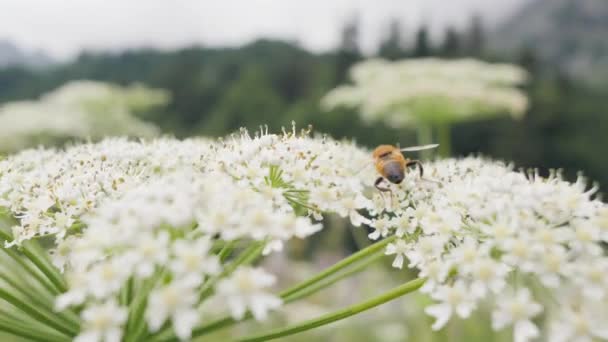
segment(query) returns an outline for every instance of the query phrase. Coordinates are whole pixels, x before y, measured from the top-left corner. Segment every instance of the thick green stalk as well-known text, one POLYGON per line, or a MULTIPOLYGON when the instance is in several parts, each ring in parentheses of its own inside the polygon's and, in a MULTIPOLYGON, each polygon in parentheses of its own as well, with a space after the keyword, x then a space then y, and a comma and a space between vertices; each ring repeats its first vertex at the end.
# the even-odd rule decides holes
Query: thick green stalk
MULTIPOLYGON (((416 128, 417 126, 417 140, 419 145, 425 145, 434 143, 432 135, 432 127, 430 124, 422 122, 418 122, 416 128)), ((432 155, 432 151, 428 150, 420 152, 421 159, 425 159, 426 160, 430 159, 432 155)))
MULTIPOLYGON (((328 286, 349 275, 361 270, 365 266, 369 265, 369 260, 362 261, 362 265, 357 265, 347 270, 347 268, 357 262, 378 253, 382 256, 382 251, 385 246, 397 238, 392 236, 365 248, 353 254, 305 281, 282 292, 279 296, 286 302, 290 302, 312 294, 328 286)), ((192 337, 197 337, 239 322, 231 317, 224 317, 197 327, 192 332, 192 337)), ((173 341, 177 341, 176 337, 171 331, 165 331, 152 338, 152 341, 161 341, 166 342, 173 341)), ((247 320, 253 317, 251 313, 247 313, 241 321, 247 320)), ((372 257, 375 262, 377 255, 372 257)))
POLYGON ((329 277, 326 279, 301 290, 299 292, 293 293, 289 296, 280 295, 285 304, 307 297, 323 289, 332 285, 342 279, 347 278, 357 273, 362 271, 370 265, 376 262, 385 256, 383 252, 377 252, 376 254, 352 266, 344 271, 329 277))
POLYGON ((5 289, 0 288, 0 298, 11 304, 15 307, 34 319, 67 335, 74 336, 78 334, 79 329, 78 325, 64 323, 66 324, 58 323, 55 319, 54 314, 50 314, 42 311, 37 307, 32 305, 26 301, 21 300, 21 299, 5 289))
MULTIPOLYGON (((36 268, 32 264, 28 262, 16 252, 14 250, 0 247, 0 249, 4 252, 16 262, 21 266, 21 268, 34 277, 38 281, 36 282, 40 284, 52 294, 57 295, 60 293, 57 288, 50 283, 47 277, 46 277, 36 268)), ((0 239, 0 244, 4 242, 0 239)))
MULTIPOLYGON (((21 279, 16 279, 1 271, 0 272, 0 280, 3 280, 15 293, 19 293, 20 298, 27 298, 30 303, 41 311, 45 312, 47 316, 55 320, 59 324, 69 324, 75 326, 79 326, 79 319, 73 312, 67 311, 57 313, 53 311, 53 302, 54 298, 45 293, 38 291, 29 284, 25 283, 28 280, 16 276, 21 279)), ((4 288, 4 290, 8 292, 10 288, 4 288)))
POLYGON ((231 253, 236 243, 235 241, 228 241, 222 248, 218 253, 218 256, 221 262, 224 262, 228 257, 231 253))
POLYGON ((445 158, 450 157, 451 153, 451 128, 449 123, 443 123, 437 126, 438 142, 440 144, 438 152, 441 157, 445 158))
POLYGON ((34 326, 31 322, 25 322, 9 316, 4 312, 0 312, 0 331, 6 332, 20 337, 36 341, 63 342, 67 342, 71 340, 71 338, 65 335, 63 335, 53 330, 38 325, 34 326))
POLYGON ((62 293, 67 291, 67 285, 64 278, 59 271, 50 261, 45 251, 34 241, 30 240, 23 243, 22 253, 35 264, 41 272, 45 274, 46 276, 55 287, 59 291, 62 293))
POLYGON ((391 242, 395 240, 397 236, 392 236, 373 244, 353 254, 305 281, 283 292, 281 295, 287 297, 301 290, 326 278, 331 275, 336 273, 348 266, 382 249, 391 242))
MULTIPOLYGON (((7 232, 0 226, 0 241, 1 239, 4 244, 4 241, 8 241, 12 240, 12 236, 7 232)), ((1 220, 1 216, 0 218, 1 220)))
MULTIPOLYGON (((53 266, 46 252, 39 246, 37 242, 33 240, 23 242, 21 251, 48 279, 54 285, 53 293, 61 293, 67 291, 67 285, 63 277, 56 267, 53 266)), ((4 241, 11 241, 13 238, 9 232, 5 231, 4 227, 0 227, 0 243, 4 243, 4 241)), ((4 214, 0 218, 7 218, 4 214)), ((42 282, 42 284, 46 284, 46 282, 42 282)), ((2 225, 6 227, 6 224, 2 225)))
POLYGON ((145 280, 140 286, 134 289, 135 296, 132 300, 129 307, 129 314, 124 341, 129 342, 139 341, 141 336, 145 333, 145 328, 146 324, 144 315, 147 304, 147 298, 149 294, 159 281, 162 281, 166 271, 161 269, 149 279, 145 280))
POLYGON ((238 340, 240 342, 253 342, 266 341, 295 334, 301 332, 332 323, 365 311, 380 305, 414 291, 420 288, 426 280, 425 278, 418 278, 407 283, 401 285, 381 295, 368 300, 331 313, 284 328, 280 328, 266 333, 243 338, 238 340))

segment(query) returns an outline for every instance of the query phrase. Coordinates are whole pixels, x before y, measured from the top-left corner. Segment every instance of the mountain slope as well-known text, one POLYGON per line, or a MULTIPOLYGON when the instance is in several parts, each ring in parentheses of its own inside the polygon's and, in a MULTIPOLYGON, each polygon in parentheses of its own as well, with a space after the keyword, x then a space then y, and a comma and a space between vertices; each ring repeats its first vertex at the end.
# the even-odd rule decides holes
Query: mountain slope
POLYGON ((554 64, 569 75, 593 81, 608 78, 608 1, 604 0, 534 0, 524 6, 509 19, 501 25, 494 35, 491 43, 496 49, 508 51, 516 51, 524 47, 533 48, 542 61, 554 64))
POLYGON ((52 63, 52 59, 40 51, 26 51, 21 49, 11 42, 7 40, 0 40, 0 68, 11 66, 42 67, 46 66, 52 63))

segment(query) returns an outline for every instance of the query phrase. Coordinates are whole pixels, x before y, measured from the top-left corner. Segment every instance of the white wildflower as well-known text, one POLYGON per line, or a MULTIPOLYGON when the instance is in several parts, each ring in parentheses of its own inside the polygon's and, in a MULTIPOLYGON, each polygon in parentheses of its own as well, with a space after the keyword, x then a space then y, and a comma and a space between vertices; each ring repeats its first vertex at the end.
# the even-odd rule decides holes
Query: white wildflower
POLYGON ((390 243, 387 245, 385 255, 396 255, 394 260, 392 264, 393 267, 401 269, 403 265, 405 256, 410 247, 405 240, 399 239, 394 243, 390 243))
POLYGON ((83 328, 79 335, 73 340, 77 342, 120 342, 123 334, 122 327, 126 321, 128 313, 127 308, 121 307, 114 301, 111 300, 104 303, 86 308, 81 314, 83 321, 83 328))
POLYGON ((228 278, 220 281, 217 286, 217 295, 225 300, 230 310, 232 316, 236 319, 242 319, 249 309, 257 320, 265 320, 269 311, 278 308, 282 303, 281 299, 269 293, 267 289, 275 283, 275 277, 259 268, 242 267, 237 270, 228 278))
POLYGON ((440 303, 427 307, 425 310, 426 313, 436 318, 435 322, 432 326, 432 330, 439 330, 447 323, 452 315, 455 314, 462 318, 468 318, 476 305, 475 298, 471 295, 470 291, 462 281, 457 281, 454 285, 450 286, 445 285, 436 289, 431 295, 436 300, 440 303))
POLYGON ((515 342, 524 342, 539 336, 540 331, 531 320, 542 311, 542 306, 538 303, 534 302, 528 289, 525 288, 520 290, 512 297, 498 297, 497 310, 492 313, 492 327, 496 330, 502 329, 509 325, 513 325, 514 330, 513 334, 515 342))
POLYGON ((176 334, 180 339, 184 340, 190 338, 192 329, 199 319, 199 314, 195 307, 198 297, 195 287, 190 284, 183 282, 174 282, 155 290, 150 293, 146 309, 145 316, 149 327, 152 332, 158 331, 167 320, 171 320, 176 334))
POLYGON ((211 242, 205 238, 201 238, 193 241, 178 240, 174 241, 172 247, 174 256, 170 264, 170 268, 176 276, 183 278, 186 283, 197 285, 203 281, 203 275, 213 275, 218 273, 221 268, 218 257, 214 255, 209 255, 209 251, 211 247, 211 242))

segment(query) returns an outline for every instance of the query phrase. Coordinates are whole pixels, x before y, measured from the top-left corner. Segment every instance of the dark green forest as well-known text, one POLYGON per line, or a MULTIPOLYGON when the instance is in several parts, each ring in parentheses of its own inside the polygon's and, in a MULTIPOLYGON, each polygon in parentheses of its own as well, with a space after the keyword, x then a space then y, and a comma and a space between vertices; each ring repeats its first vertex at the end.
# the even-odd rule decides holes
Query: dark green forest
MULTIPOLYGON (((42 70, 32 70, 15 67, 0 70, 0 102, 34 98, 70 80, 87 79, 123 84, 141 82, 152 87, 164 88, 172 93, 172 102, 162 111, 145 114, 145 118, 156 123, 167 133, 182 137, 197 135, 222 136, 243 126, 253 130, 264 124, 277 131, 295 121, 301 128, 311 123, 316 131, 330 134, 335 137, 355 137, 360 144, 371 146, 382 143, 415 144, 414 131, 399 131, 381 125, 365 126, 355 113, 347 110, 324 113, 319 106, 320 98, 330 89, 348 80, 347 70, 353 63, 366 58, 358 48, 358 24, 354 21, 344 27, 340 44, 334 51, 318 54, 304 50, 294 43, 278 41, 260 40, 238 48, 219 48, 193 47, 171 52, 141 49, 112 54, 83 53, 72 62, 42 70)), ((479 19, 474 17, 465 30, 447 29, 442 40, 430 42, 428 28, 422 27, 406 39, 397 21, 393 23, 379 46, 377 56, 389 59, 432 56, 448 58, 474 57, 489 61, 519 63, 531 73, 531 80, 524 86, 532 104, 525 117, 519 121, 503 118, 458 124, 452 127, 453 151, 455 155, 479 154, 512 161, 519 167, 537 167, 545 172, 550 168, 563 168, 570 179, 580 170, 602 184, 602 189, 608 188, 608 159, 603 149, 608 131, 608 91, 606 87, 588 85, 585 80, 570 77, 557 66, 538 58, 534 47, 528 46, 506 56, 489 50, 486 35, 479 19)))

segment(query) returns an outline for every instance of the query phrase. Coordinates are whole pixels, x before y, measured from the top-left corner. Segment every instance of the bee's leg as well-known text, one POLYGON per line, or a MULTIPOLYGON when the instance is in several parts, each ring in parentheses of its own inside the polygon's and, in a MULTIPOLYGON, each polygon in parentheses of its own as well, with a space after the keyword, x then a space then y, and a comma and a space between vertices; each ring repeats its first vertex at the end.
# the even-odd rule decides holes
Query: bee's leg
POLYGON ((383 177, 378 177, 380 178, 377 178, 374 184, 374 185, 379 191, 384 192, 391 192, 390 188, 382 187, 380 185, 384 179, 383 177))
POLYGON ((406 163, 406 167, 410 167, 412 165, 417 165, 420 173, 420 179, 422 180, 432 182, 440 185, 443 184, 439 181, 427 178, 424 178, 423 175, 424 172, 422 164, 419 160, 411 160, 406 163))
MULTIPOLYGON (((386 192, 388 192, 390 197, 389 198, 390 204, 392 208, 392 202, 393 194, 391 189, 387 187, 381 187, 380 184, 381 183, 385 180, 384 179, 383 177, 378 177, 380 178, 377 178, 374 184, 374 185, 381 193, 382 194, 386 192)), ((383 196, 382 196, 383 198, 385 197, 383 196)))
POLYGON ((406 163, 406 167, 411 167, 409 166, 415 165, 418 167, 420 174, 420 178, 424 177, 423 176, 424 170, 421 161, 417 160, 411 160, 406 163))

